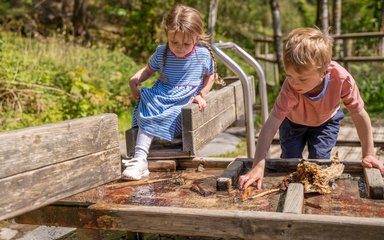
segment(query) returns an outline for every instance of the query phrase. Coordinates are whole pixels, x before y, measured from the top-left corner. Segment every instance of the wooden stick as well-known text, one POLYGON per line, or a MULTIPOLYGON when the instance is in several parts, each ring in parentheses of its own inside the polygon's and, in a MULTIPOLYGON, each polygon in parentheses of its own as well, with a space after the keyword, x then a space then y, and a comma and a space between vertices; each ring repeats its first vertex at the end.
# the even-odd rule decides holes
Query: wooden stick
POLYGON ((125 187, 130 186, 137 186, 154 183, 166 181, 170 181, 171 179, 169 178, 165 178, 167 179, 157 179, 153 180, 135 181, 130 181, 119 183, 112 184, 105 186, 109 189, 116 189, 125 187))
POLYGON ((248 199, 252 200, 258 198, 274 193, 280 191, 280 188, 275 188, 277 189, 272 189, 258 194, 253 196, 250 196, 248 199))

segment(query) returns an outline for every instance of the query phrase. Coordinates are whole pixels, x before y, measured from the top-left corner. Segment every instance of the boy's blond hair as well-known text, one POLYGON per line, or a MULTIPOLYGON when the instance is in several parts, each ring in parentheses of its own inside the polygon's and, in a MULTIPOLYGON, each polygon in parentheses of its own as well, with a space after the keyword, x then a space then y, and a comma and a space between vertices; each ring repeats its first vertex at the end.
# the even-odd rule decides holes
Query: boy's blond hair
POLYGON ((285 69, 289 68, 293 68, 296 72, 300 73, 307 70, 316 69, 321 72, 326 71, 328 65, 331 61, 332 55, 332 51, 333 39, 328 33, 324 33, 317 29, 311 28, 298 28, 290 32, 284 45, 283 52, 283 61, 285 69))

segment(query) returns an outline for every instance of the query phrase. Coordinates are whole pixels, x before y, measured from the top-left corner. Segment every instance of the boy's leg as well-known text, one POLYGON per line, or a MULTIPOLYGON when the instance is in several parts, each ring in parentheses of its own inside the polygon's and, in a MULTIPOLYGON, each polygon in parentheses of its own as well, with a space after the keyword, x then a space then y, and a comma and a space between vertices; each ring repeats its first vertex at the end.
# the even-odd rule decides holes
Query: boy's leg
POLYGON ((134 180, 138 180, 149 175, 148 167, 147 158, 149 151, 150 146, 153 139, 153 136, 147 133, 139 128, 137 136, 136 144, 135 149, 135 153, 133 158, 129 160, 124 160, 123 163, 125 164, 126 168, 123 172, 123 174, 126 178, 134 180))
POLYGON ((340 127, 340 121, 344 118, 344 114, 340 107, 335 116, 320 126, 318 127, 311 127, 308 132, 308 151, 309 153, 308 158, 313 159, 330 159, 330 155, 333 147, 335 146, 340 127))
POLYGON ((281 154, 281 158, 302 158, 302 153, 305 146, 307 140, 306 137, 306 132, 309 127, 297 124, 292 122, 286 117, 279 128, 280 143, 282 152, 281 154))

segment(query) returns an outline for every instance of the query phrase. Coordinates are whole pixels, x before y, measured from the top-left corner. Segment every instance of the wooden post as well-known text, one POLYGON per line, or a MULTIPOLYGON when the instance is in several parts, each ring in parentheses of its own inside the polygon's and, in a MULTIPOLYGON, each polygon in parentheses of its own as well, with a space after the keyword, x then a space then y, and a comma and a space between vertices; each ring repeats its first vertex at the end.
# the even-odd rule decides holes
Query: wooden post
POLYGON ((284 204, 283 212, 286 213, 292 213, 301 214, 303 213, 304 195, 304 189, 303 184, 299 183, 289 183, 284 204))
POLYGON ((226 191, 230 190, 232 186, 236 184, 238 179, 239 175, 243 169, 244 165, 243 161, 239 159, 237 159, 231 163, 225 170, 221 176, 217 179, 217 190, 220 191, 226 191))
POLYGON ((383 199, 384 197, 384 181, 379 169, 373 168, 364 168, 364 174, 366 182, 367 188, 368 193, 370 198, 375 199, 383 199))
MULTIPOLYGON (((347 58, 352 55, 352 43, 353 45, 352 39, 348 38, 347 39, 343 39, 343 57, 344 59, 347 58)), ((347 71, 350 72, 350 70, 349 65, 347 60, 344 60, 344 66, 347 71)))

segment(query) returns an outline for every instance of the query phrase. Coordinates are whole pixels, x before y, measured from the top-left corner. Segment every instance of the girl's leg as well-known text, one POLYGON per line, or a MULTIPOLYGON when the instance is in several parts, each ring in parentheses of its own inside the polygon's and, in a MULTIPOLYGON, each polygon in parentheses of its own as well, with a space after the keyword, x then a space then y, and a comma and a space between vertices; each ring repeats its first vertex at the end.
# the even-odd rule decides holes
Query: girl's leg
POLYGON ((137 136, 136 141, 135 151, 134 158, 138 158, 147 160, 147 158, 149 151, 150 146, 153 139, 153 136, 144 131, 140 128, 139 128, 137 136))
POLYGON ((320 126, 318 127, 312 127, 308 132, 308 148, 309 154, 308 158, 313 159, 330 159, 330 155, 333 147, 335 146, 340 127, 340 121, 344 118, 344 114, 340 107, 336 115, 329 120, 320 126))
POLYGON ((309 127, 297 124, 290 121, 289 119, 285 118, 281 125, 279 129, 280 143, 282 152, 281 154, 281 158, 302 158, 302 153, 306 143, 306 132, 309 127))
POLYGON ((126 168, 123 172, 122 174, 127 178, 133 180, 138 180, 149 175, 147 159, 148 154, 151 143, 153 139, 153 136, 147 133, 139 128, 139 130, 137 136, 135 150, 134 158, 130 160, 124 160, 123 163, 125 164, 126 168))

